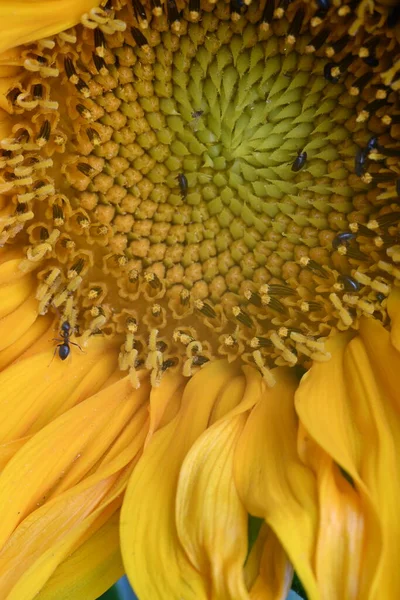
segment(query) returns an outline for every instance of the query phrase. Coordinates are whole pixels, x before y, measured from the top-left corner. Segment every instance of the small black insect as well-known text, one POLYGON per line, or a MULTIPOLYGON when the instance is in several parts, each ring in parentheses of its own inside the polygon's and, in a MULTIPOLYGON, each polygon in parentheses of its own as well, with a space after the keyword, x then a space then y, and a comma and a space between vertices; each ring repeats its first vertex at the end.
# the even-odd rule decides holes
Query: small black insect
POLYGON ((369 139, 369 140, 366 147, 366 151, 370 152, 372 150, 378 147, 378 138, 375 136, 374 136, 369 139))
POLYGON ((320 10, 324 12, 326 12, 329 10, 330 6, 330 0, 317 0, 317 4, 320 10))
POLYGON ((332 247, 335 249, 342 245, 346 245, 352 241, 356 237, 354 233, 347 231, 345 231, 340 233, 333 239, 332 243, 332 247))
POLYGON ((179 173, 177 177, 177 181, 178 181, 181 192, 182 198, 185 199, 187 195, 188 191, 188 182, 186 177, 183 173, 179 173))
POLYGON ((204 112, 203 110, 199 110, 197 111, 193 111, 191 114, 192 118, 198 118, 202 116, 204 112))
POLYGON ((307 159, 307 152, 300 152, 299 150, 297 157, 293 163, 291 169, 292 171, 297 172, 301 170, 304 166, 307 159))
POLYGON ((355 172, 358 177, 361 177, 364 173, 366 166, 366 162, 368 155, 368 151, 361 149, 359 149, 356 154, 355 159, 355 172))
POLYGON ((340 283, 344 286, 344 290, 347 291, 358 292, 360 289, 360 284, 356 280, 351 277, 347 275, 343 275, 338 278, 339 283, 340 283))
POLYGON ((53 358, 58 349, 58 354, 61 360, 65 360, 69 355, 71 350, 70 348, 70 344, 77 346, 81 350, 83 349, 76 343, 70 341, 71 331, 71 326, 68 321, 64 321, 61 326, 60 333, 60 338, 53 338, 53 341, 57 341, 62 342, 56 346, 53 357, 53 358))

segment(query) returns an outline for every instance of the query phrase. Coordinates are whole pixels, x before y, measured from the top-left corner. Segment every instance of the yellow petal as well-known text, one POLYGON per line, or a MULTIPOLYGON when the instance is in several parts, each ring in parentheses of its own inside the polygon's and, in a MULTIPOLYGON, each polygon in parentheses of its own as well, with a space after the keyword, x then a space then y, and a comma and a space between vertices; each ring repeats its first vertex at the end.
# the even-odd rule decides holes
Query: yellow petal
POLYGON ((266 390, 261 399, 250 414, 237 446, 235 457, 235 478, 239 493, 249 513, 255 516, 264 518, 277 535, 307 590, 310 599, 315 600, 320 598, 315 577, 312 568, 312 560, 315 544, 317 511, 315 481, 310 470, 301 463, 296 447, 297 423, 294 407, 294 393, 298 382, 291 371, 286 369, 277 369, 273 371, 277 382, 273 388, 266 390))
POLYGON ((183 463, 179 477, 176 504, 176 516, 178 536, 191 561, 200 572, 205 580, 210 580, 209 595, 216 599, 249 599, 244 580, 243 566, 247 552, 247 514, 238 496, 233 477, 233 459, 235 447, 246 420, 248 407, 255 404, 260 397, 263 388, 261 375, 254 369, 246 367, 246 379, 242 376, 233 378, 221 394, 211 414, 209 427, 193 445, 183 463))
POLYGON ((148 388, 144 384, 134 394, 127 379, 123 380, 91 397, 62 415, 32 437, 10 461, 0 476, 0 509, 3 517, 0 523, 0 545, 4 543, 14 529, 32 510, 62 489, 70 487, 80 481, 101 458, 105 451, 121 433, 129 420, 148 395, 148 388), (16 484, 24 480, 24 486, 16 484))
POLYGON ((396 287, 392 289, 392 290, 388 298, 387 304, 387 308, 391 321, 390 334, 392 343, 399 352, 400 350, 400 289, 396 287))
POLYGON ((139 390, 132 390, 128 377, 70 410, 33 437, 8 464, 0 478, 0 502, 6 523, 1 532, 4 539, 10 527, 22 521, 9 538, 0 555, 0 596, 15 599, 34 597, 61 562, 101 526, 120 505, 123 492, 132 468, 131 464, 141 450, 147 431, 147 407, 143 402, 148 396, 148 388, 143 382, 139 390), (26 481, 26 489, 17 484, 22 480, 26 481), (107 451, 103 440, 108 437, 107 451), (22 520, 28 510, 34 511, 22 520))
POLYGON ((247 417, 243 414, 238 416, 218 422, 202 435, 189 452, 181 468, 176 501, 176 519, 179 538, 192 563, 210 583, 209 596, 216 600, 248 600, 248 595, 244 581, 243 566, 247 552, 247 513, 239 498, 233 478, 233 456, 235 447, 247 417))
POLYGON ((376 378, 379 389, 383 391, 390 402, 391 407, 395 409, 396 414, 400 413, 400 397, 399 393, 400 375, 400 354, 394 346, 392 342, 392 335, 378 321, 371 319, 362 319, 360 322, 360 335, 367 353, 372 370, 376 378))
POLYGON ((2 23, 0 39, 0 52, 19 45, 50 36, 69 28, 78 23, 82 15, 95 6, 99 5, 100 0, 15 0, 11 2, 3 0, 0 5, 0 22, 2 23))
MULTIPOLYGON (((216 361, 206 365, 191 378, 184 390, 180 409, 176 417, 167 425, 155 433, 146 448, 133 473, 127 489, 121 514, 121 546, 125 569, 140 600, 164 600, 168 598, 183 598, 187 600, 203 600, 207 598, 206 584, 189 560, 178 539, 175 522, 175 499, 179 472, 184 459, 191 446, 206 428, 215 403, 221 392, 237 374, 235 367, 228 365, 226 361, 216 361)), ((160 390, 164 386, 161 380, 160 390)))
MULTIPOLYGON (((297 413, 308 434, 327 454, 349 474, 354 481, 360 500, 365 522, 365 539, 369 541, 364 546, 362 561, 362 571, 359 578, 360 598, 375 598, 374 594, 381 594, 379 583, 382 565, 377 558, 381 556, 383 548, 382 533, 379 514, 380 510, 364 475, 365 463, 374 464, 373 438, 376 434, 373 423, 374 419, 369 408, 370 401, 366 401, 367 396, 378 394, 376 384, 373 380, 371 366, 366 358, 360 337, 350 339, 348 335, 341 334, 329 342, 329 347, 332 357, 329 362, 314 364, 310 370, 302 379, 295 396, 297 413)), ((336 494, 338 509, 344 520, 350 518, 346 510, 355 515, 359 510, 355 499, 351 493, 343 495, 343 490, 334 491, 334 485, 325 473, 327 493, 336 494)), ((361 526, 359 521, 354 534, 356 540, 361 526)), ((344 557, 348 549, 343 549, 344 557)), ((325 584, 321 581, 321 590, 325 584)))
POLYGON ((18 250, 7 250, 1 249, 0 256, 0 285, 8 284, 16 280, 26 276, 24 272, 19 269, 19 265, 23 259, 22 253, 18 250))
POLYGON ((262 545, 261 543, 262 552, 258 570, 259 572, 250 590, 249 596, 251 600, 286 600, 288 594, 291 586, 293 575, 293 569, 280 542, 274 533, 269 527, 265 526, 265 530, 261 537, 262 545))
POLYGON ((246 387, 246 380, 241 373, 241 375, 234 378, 230 383, 221 393, 215 404, 211 413, 209 423, 212 424, 216 422, 221 418, 222 418, 239 404, 243 397, 246 387))
POLYGON ((218 418, 227 417, 232 417, 243 413, 243 412, 251 410, 260 399, 265 390, 268 389, 263 378, 257 370, 249 366, 242 366, 240 373, 245 374, 245 383, 246 385, 241 402, 235 405, 231 405, 231 402, 220 402, 216 405, 219 409, 217 413, 218 418), (227 412, 226 416, 221 409, 220 403, 227 412))
MULTIPOLYGON (((379 554, 380 561, 375 582, 376 588, 383 597, 400 597, 400 573, 396 559, 400 552, 400 514, 398 508, 398 499, 400 495, 399 464, 400 442, 400 416, 390 399, 385 387, 375 378, 374 371, 361 337, 352 340, 346 349, 345 364, 345 373, 349 394, 353 408, 353 417, 362 435, 363 443, 360 468, 360 475, 376 507, 383 534, 383 546, 379 554)), ((392 352, 384 351, 384 344, 386 338, 386 348, 391 350, 387 332, 371 329, 375 334, 370 339, 370 345, 374 337, 382 352, 382 359, 389 361, 392 352)), ((398 373, 398 359, 391 363, 398 373)), ((367 330, 367 325, 364 329, 365 338, 367 330)))
POLYGON ((361 571, 363 564, 363 544, 371 542, 365 536, 364 526, 365 521, 360 498, 341 474, 333 462, 327 459, 325 466, 321 467, 322 471, 318 483, 320 513, 319 518, 319 528, 315 561, 315 568, 323 598, 327 600, 335 600, 340 597, 352 600, 358 600, 364 575, 361 571))
POLYGON ((34 324, 38 317, 38 302, 33 295, 34 287, 34 280, 31 274, 23 274, 19 268, 22 258, 20 253, 2 251, 0 259, 0 361, 7 364, 8 353, 3 351, 18 343, 20 338, 29 336, 29 331, 34 324))
POLYGON ((146 444, 149 442, 154 432, 159 428, 171 420, 175 415, 179 407, 180 400, 182 396, 182 388, 185 382, 185 378, 179 374, 172 375, 167 373, 163 378, 163 385, 158 387, 152 388, 150 396, 150 423, 148 435, 146 440, 146 444))
POLYGON ((12 312, 26 300, 33 292, 34 281, 30 274, 29 274, 19 279, 17 279, 7 284, 2 284, 0 287, 0 319, 12 312))
POLYGON ((94 340, 90 344, 90 351, 84 354, 72 354, 71 360, 61 361, 56 357, 52 360, 53 352, 51 342, 46 342, 49 347, 47 351, 19 361, 0 373, 0 384, 2 392, 0 396, 0 443, 13 440, 37 431, 57 416, 97 391, 115 369, 117 360, 116 352, 101 340, 94 340))
POLYGON ((358 493, 343 476, 335 463, 307 434, 301 427, 299 443, 302 447, 301 454, 306 463, 314 470, 317 480, 319 512, 318 531, 314 562, 316 575, 321 592, 321 597, 325 600, 336 600, 341 597, 350 600, 358 600, 365 576, 362 570, 363 559, 365 538, 365 519, 362 500, 358 493))
POLYGON ((117 581, 124 573, 119 546, 119 511, 117 511, 102 527, 63 562, 59 566, 36 597, 36 600, 95 600, 117 581))
POLYGON ((24 354, 26 356, 27 351, 32 350, 38 340, 44 336, 48 345, 50 339, 54 332, 54 328, 50 328, 52 327, 53 318, 49 315, 44 316, 39 316, 26 332, 19 337, 16 341, 0 352, 0 369, 2 369, 9 365, 24 354))
POLYGON ((355 427, 350 408, 344 373, 344 356, 347 345, 351 338, 349 334, 340 334, 327 343, 327 349, 331 354, 331 358, 328 362, 314 363, 310 370, 303 376, 295 397, 296 410, 300 419, 313 439, 317 441, 335 461, 345 469, 354 480, 359 480, 358 471, 358 466, 360 462, 361 443, 360 434, 355 427))
MULTIPOLYGON (((7 51, 0 53, 0 95, 7 91, 7 88, 3 87, 3 82, 8 80, 22 73, 21 62, 21 54, 20 49, 14 48, 7 51)), ((6 116, 0 112, 0 123, 6 116)), ((8 83, 8 90, 12 87, 13 84, 8 83)), ((8 104, 8 111, 10 107, 8 104)))
MULTIPOLYGON (((255 582, 259 575, 262 556, 264 550, 265 540, 267 539, 269 528, 266 523, 261 521, 261 526, 249 552, 244 567, 244 574, 246 586, 249 590, 253 587, 255 582)), ((247 537, 250 537, 249 533, 247 537)))
POLYGON ((7 463, 16 453, 32 436, 25 436, 23 437, 0 445, 0 471, 2 471, 7 463))
POLYGON ((26 300, 21 304, 12 312, 0 319, 0 351, 15 343, 19 338, 25 334, 38 317, 38 301, 32 296, 28 296, 26 300))
MULTIPOLYGON (((369 360, 371 369, 376 379, 376 385, 381 394, 383 405, 386 415, 384 429, 380 428, 381 435, 387 438, 384 445, 390 444, 390 438, 392 438, 398 465, 399 459, 399 426, 400 404, 399 390, 400 380, 400 354, 393 344, 393 329, 389 334, 379 322, 371 319, 365 319, 360 321, 360 335, 369 360)), ((391 553, 395 551, 393 544, 397 542, 395 531, 397 515, 392 523, 389 511, 394 509, 393 503, 398 485, 398 479, 397 474, 390 474, 390 468, 393 468, 393 459, 383 463, 382 451, 384 446, 380 444, 376 449, 376 457, 380 458, 379 465, 381 472, 381 477, 387 476, 386 482, 380 485, 389 485, 389 488, 382 488, 375 484, 371 490, 374 495, 378 513, 383 523, 386 552, 388 559, 388 564, 384 563, 381 576, 384 580, 391 567, 392 559, 391 553), (381 510, 384 502, 385 509, 381 510)), ((391 297, 392 303, 391 308, 392 320, 395 316, 394 308, 395 295, 391 297)))
MULTIPOLYGON (((91 512, 80 513, 76 510, 72 513, 74 518, 67 531, 61 529, 60 534, 55 537, 57 522, 35 522, 33 528, 34 533, 38 532, 38 527, 46 527, 52 538, 52 543, 49 548, 47 535, 44 539, 44 547, 39 551, 39 540, 35 539, 36 544, 32 544, 30 539, 26 536, 26 547, 22 546, 24 550, 23 560, 19 564, 16 557, 19 550, 14 550, 14 554, 11 555, 10 568, 2 575, 1 586, 2 597, 8 600, 34 600, 43 588, 59 566, 64 561, 77 549, 93 536, 112 516, 119 509, 121 502, 117 499, 108 503, 104 499, 104 485, 111 491, 115 477, 104 481, 103 485, 95 486, 89 493, 77 495, 75 500, 80 506, 87 508, 89 504, 91 512), (97 496, 98 508, 92 501, 97 496), (16 567, 14 573, 11 566, 15 563, 16 567)), ((26 524, 28 528, 32 527, 31 519, 28 518, 26 524)), ((67 517, 71 515, 70 507, 67 503, 67 517)), ((121 495, 122 488, 118 488, 117 494, 121 495)), ((61 593, 64 581, 60 581, 61 593)), ((89 592, 89 597, 93 597, 89 592)))

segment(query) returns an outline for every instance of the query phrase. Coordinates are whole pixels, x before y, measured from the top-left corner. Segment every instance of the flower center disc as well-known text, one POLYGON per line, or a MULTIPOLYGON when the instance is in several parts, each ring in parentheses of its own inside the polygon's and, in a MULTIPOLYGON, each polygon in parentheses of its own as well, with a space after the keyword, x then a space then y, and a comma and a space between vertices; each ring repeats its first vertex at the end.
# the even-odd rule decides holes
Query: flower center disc
MULTIPOLYGON (((52 189, 45 203, 29 198, 36 219, 27 229, 30 244, 50 243, 53 251, 46 258, 39 295, 42 313, 51 305, 64 306, 67 317, 91 333, 125 334, 120 359, 121 368, 136 368, 144 362, 154 370, 154 384, 166 368, 180 364, 187 375, 215 355, 257 364, 267 378, 270 366, 329 358, 318 339, 336 329, 356 328, 359 315, 376 314, 385 322, 382 300, 389 293, 388 268, 371 277, 378 252, 395 245, 397 220, 381 221, 382 188, 373 168, 357 170, 357 152, 375 134, 385 133, 385 126, 369 122, 372 91, 360 85, 361 78, 370 79, 371 68, 354 50, 355 40, 327 28, 312 6, 297 1, 284 10, 268 0, 266 6, 205 2, 201 14, 194 2, 180 11, 173 0, 168 1, 167 14, 155 3, 152 14, 136 0, 115 11, 110 4, 83 17, 81 26, 57 36, 53 47, 44 40, 35 50, 25 51, 26 60, 41 62, 44 77, 49 64, 56 65, 56 79, 40 78, 27 64, 26 84, 37 106, 28 107, 14 89, 8 96, 19 114, 35 109, 29 125, 19 122, 36 140, 48 168, 34 188, 39 195, 47 185, 52 189), (363 224, 364 238, 359 238, 358 224, 363 224), (387 235, 382 247, 374 240, 387 235), (367 228, 377 217, 376 228, 367 228), (364 252, 372 246, 375 254, 364 252)), ((395 198, 396 173, 383 180, 391 198, 395 198)))

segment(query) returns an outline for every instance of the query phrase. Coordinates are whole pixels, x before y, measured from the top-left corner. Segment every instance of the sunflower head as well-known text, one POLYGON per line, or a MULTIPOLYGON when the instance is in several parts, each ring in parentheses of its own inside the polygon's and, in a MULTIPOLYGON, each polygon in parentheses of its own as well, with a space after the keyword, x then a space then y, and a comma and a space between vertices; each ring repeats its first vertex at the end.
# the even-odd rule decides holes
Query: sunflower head
POLYGON ((39 314, 55 310, 73 328, 79 327, 84 345, 94 335, 113 337, 120 343, 119 364, 138 386, 137 370, 150 368, 155 386, 167 369, 179 369, 188 376, 217 356, 254 365, 272 385, 271 367, 329 360, 323 339, 338 330, 357 329, 360 317, 367 314, 387 324, 386 299, 400 272, 396 265, 400 259, 398 198, 400 193, 398 80, 398 32, 395 9, 369 0, 353 5, 346 2, 241 2, 151 2, 117 0, 88 10, 78 25, 5 54, 3 64, 14 71, 3 86, 2 106, 8 131, 1 141, 2 245, 20 247, 24 256, 19 269, 34 274, 39 314))
POLYGON ((126 569, 141 599, 183 598, 187 600, 285 598, 295 569, 311 598, 386 598, 400 598, 398 482, 399 431, 400 197, 399 138, 400 39, 399 10, 391 0, 217 0, 133 0, 33 2, 0 2, 0 18, 8 27, 0 39, 0 301, 0 594, 6 599, 96 598, 126 569), (247 537, 249 513, 265 521, 250 552, 247 537), (48 332, 55 318, 59 336, 56 342, 48 332))

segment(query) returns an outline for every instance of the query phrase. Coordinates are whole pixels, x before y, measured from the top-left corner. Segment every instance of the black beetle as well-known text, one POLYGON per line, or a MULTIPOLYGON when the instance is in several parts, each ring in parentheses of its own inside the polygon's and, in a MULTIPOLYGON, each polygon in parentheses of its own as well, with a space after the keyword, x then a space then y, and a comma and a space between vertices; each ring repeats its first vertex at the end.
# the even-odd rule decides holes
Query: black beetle
POLYGON ((177 177, 177 181, 178 181, 182 197, 184 199, 186 198, 188 191, 188 182, 186 177, 183 173, 179 173, 177 177))
POLYGON ((307 159, 307 152, 300 152, 300 150, 297 157, 295 160, 292 165, 291 170, 295 172, 297 172, 301 170, 304 166, 307 159))

